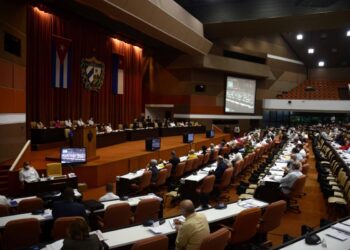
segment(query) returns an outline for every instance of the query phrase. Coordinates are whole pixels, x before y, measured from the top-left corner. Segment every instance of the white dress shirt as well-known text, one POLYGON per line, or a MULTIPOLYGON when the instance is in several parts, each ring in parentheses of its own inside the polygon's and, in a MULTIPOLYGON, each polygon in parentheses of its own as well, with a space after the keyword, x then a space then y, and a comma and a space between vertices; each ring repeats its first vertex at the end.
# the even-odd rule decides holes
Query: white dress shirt
POLYGON ((33 167, 29 166, 29 168, 27 170, 24 168, 20 171, 19 176, 19 178, 21 182, 25 181, 27 182, 31 182, 35 181, 39 179, 39 176, 37 172, 33 167))

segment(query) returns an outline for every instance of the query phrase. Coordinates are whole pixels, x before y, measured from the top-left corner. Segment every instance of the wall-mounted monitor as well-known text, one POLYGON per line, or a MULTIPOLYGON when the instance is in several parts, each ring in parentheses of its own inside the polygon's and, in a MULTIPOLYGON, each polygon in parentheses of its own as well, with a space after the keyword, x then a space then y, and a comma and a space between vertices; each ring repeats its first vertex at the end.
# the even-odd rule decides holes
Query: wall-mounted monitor
POLYGON ((251 114, 255 114, 255 100, 256 84, 256 80, 240 78, 229 76, 228 75, 226 80, 225 103, 225 113, 232 113, 251 114))
POLYGON ((206 133, 206 137, 208 138, 212 138, 216 135, 215 134, 214 130, 207 130, 206 133))
POLYGON ((61 151, 61 163, 64 165, 73 165, 82 164, 86 163, 86 156, 87 158, 86 152, 86 148, 62 148, 61 151))
POLYGON ((155 138, 147 138, 145 141, 146 152, 147 151, 152 151, 159 150, 161 146, 161 138, 157 137, 155 138))
POLYGON ((184 134, 183 135, 183 143, 193 143, 194 139, 194 134, 192 133, 186 133, 184 134))

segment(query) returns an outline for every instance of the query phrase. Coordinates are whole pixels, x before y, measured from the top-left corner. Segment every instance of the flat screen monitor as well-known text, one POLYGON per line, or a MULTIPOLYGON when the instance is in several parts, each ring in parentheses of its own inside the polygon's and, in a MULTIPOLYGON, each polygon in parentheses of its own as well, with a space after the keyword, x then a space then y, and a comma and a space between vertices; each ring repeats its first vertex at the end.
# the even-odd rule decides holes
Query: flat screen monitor
POLYGON ((193 143, 194 139, 194 134, 192 133, 186 133, 184 134, 183 135, 183 143, 193 143))
POLYGON ((161 138, 157 137, 155 138, 147 138, 145 142, 146 147, 146 151, 152 151, 159 150, 161 146, 161 138))
POLYGON ((212 138, 216 135, 215 134, 214 130, 207 130, 206 133, 206 137, 208 138, 212 138))
POLYGON ((86 163, 86 148, 62 148, 61 151, 61 163, 64 165, 73 165, 86 163))
POLYGON ((240 78, 228 76, 226 80, 225 103, 225 113, 234 113, 251 114, 255 114, 255 100, 256 84, 256 80, 240 78))

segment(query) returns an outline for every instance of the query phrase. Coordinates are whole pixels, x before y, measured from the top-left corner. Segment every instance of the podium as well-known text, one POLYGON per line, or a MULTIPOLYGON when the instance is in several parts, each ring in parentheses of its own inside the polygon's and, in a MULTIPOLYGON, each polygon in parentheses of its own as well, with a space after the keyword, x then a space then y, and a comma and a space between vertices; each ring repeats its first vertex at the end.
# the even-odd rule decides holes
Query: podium
POLYGON ((88 126, 86 127, 77 127, 75 131, 73 132, 72 145, 74 147, 85 147, 86 149, 87 157, 87 161, 89 161, 94 160, 99 158, 96 154, 96 126, 88 126))

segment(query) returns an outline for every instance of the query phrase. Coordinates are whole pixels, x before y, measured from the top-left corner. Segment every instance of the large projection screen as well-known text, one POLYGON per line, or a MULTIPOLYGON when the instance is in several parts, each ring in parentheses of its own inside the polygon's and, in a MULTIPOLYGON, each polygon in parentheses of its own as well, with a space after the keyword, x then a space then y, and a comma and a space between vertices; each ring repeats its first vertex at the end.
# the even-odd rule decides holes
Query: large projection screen
POLYGON ((232 113, 251 114, 255 114, 255 101, 256 81, 251 79, 247 79, 228 76, 226 80, 225 106, 225 113, 232 113))

